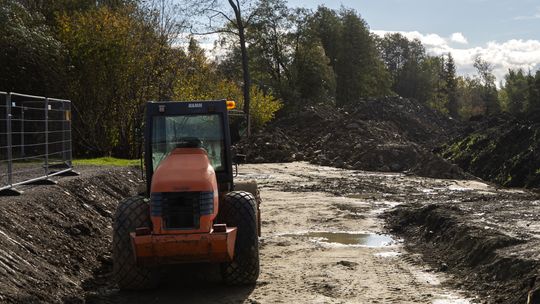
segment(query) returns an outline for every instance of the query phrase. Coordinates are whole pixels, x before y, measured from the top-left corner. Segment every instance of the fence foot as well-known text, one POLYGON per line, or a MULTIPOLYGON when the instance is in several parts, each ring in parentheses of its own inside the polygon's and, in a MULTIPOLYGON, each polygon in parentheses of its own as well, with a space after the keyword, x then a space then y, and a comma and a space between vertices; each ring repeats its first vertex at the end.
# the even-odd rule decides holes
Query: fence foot
POLYGON ((80 174, 81 173, 72 170, 71 171, 67 171, 59 174, 56 176, 62 176, 66 177, 73 176, 79 176, 80 174))
POLYGON ((14 188, 10 188, 6 189, 0 190, 0 196, 18 196, 22 194, 23 192, 18 190, 14 188))
POLYGON ((26 183, 28 185, 56 185, 57 183, 57 182, 47 178, 48 179, 43 179, 30 182, 26 183))

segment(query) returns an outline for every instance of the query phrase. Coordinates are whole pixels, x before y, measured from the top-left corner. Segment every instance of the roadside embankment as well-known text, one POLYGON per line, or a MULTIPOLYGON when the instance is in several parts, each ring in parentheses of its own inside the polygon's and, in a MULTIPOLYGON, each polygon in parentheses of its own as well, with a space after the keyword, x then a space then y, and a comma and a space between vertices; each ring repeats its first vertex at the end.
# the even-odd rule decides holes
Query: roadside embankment
MULTIPOLYGON (((526 304, 528 293, 540 287, 540 198, 537 194, 525 191, 497 189, 482 183, 472 183, 455 190, 463 193, 452 197, 451 201, 429 201, 417 200, 399 206, 385 214, 389 230, 405 239, 406 248, 422 255, 423 259, 441 271, 453 274, 459 287, 476 292, 482 296, 482 303, 505 303, 526 304)), ((540 303, 540 290, 534 296, 538 302, 530 303, 540 303)))
POLYGON ((509 187, 517 187, 540 188, 540 112, 525 115, 515 117, 508 114, 503 114, 471 123, 466 135, 457 139, 443 148, 442 156, 457 164, 464 170, 481 178, 509 187))
POLYGON ((0 303, 83 303, 84 281, 94 276, 93 271, 110 260, 108 254, 111 241, 112 219, 118 200, 135 193, 140 180, 140 174, 135 169, 123 168, 81 166, 76 169, 81 172, 81 176, 58 178, 58 185, 28 187, 23 195, 16 197, 0 197, 0 303))

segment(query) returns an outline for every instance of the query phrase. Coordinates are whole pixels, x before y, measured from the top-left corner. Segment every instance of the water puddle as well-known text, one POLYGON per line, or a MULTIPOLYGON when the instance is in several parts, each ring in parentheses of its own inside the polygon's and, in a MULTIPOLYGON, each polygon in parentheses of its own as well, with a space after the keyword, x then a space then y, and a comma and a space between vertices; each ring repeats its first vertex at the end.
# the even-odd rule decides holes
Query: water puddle
POLYGON ((374 256, 384 258, 394 258, 398 257, 402 255, 402 253, 393 251, 390 251, 386 252, 379 252, 374 254, 374 256))
POLYGON ((458 296, 454 295, 446 294, 448 295, 439 295, 439 298, 434 299, 431 304, 470 304, 471 302, 467 299, 462 298, 458 296))
POLYGON ((288 237, 307 237, 322 243, 333 244, 338 244, 350 246, 381 247, 390 246, 396 243, 396 242, 391 236, 382 234, 366 233, 340 232, 307 232, 309 233, 297 234, 288 234, 282 235, 288 237))

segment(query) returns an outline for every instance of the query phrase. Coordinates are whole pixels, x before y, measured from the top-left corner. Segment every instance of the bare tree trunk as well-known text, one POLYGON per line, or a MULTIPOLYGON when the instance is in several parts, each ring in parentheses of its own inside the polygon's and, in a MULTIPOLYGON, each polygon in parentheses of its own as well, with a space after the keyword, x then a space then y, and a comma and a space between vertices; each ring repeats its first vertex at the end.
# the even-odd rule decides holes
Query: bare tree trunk
POLYGON ((247 136, 250 137, 251 133, 251 126, 250 103, 250 95, 251 79, 249 69, 249 58, 248 56, 245 38, 245 26, 241 15, 240 6, 238 0, 234 1, 235 0, 228 0, 229 3, 234 11, 237 25, 240 43, 242 60, 242 65, 244 85, 243 84, 244 106, 244 111, 246 115, 247 127, 247 136))

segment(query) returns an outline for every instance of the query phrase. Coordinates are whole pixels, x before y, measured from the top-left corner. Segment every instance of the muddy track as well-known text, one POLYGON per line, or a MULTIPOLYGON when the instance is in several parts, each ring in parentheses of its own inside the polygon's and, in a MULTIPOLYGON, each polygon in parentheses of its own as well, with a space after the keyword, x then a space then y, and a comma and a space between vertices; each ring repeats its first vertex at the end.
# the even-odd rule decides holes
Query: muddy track
POLYGON ((422 266, 418 255, 408 254, 398 239, 387 243, 376 243, 384 229, 379 214, 397 204, 385 198, 392 196, 398 201, 404 201, 406 196, 401 189, 395 189, 391 183, 401 176, 350 171, 299 163, 287 164, 266 164, 241 166, 239 179, 256 179, 261 187, 263 220, 261 244, 261 277, 255 286, 242 288, 229 288, 221 285, 216 265, 186 265, 163 270, 163 285, 157 290, 141 293, 119 292, 110 281, 110 264, 105 263, 95 277, 86 282, 94 288, 86 289, 85 300, 89 303, 177 303, 179 299, 186 303, 421 303, 466 301, 461 293, 445 286, 446 276, 438 276, 432 268, 422 266), (375 237, 375 243, 341 244, 344 240, 339 238, 329 240, 311 232, 326 232, 345 233, 348 239, 362 236, 375 237))
MULTIPOLYGON (((285 164, 262 164, 241 166, 239 180, 256 179, 261 187, 263 222, 261 244, 261 277, 255 286, 232 288, 221 285, 217 265, 187 265, 163 268, 162 273, 162 286, 157 290, 135 293, 120 292, 111 280, 112 261, 110 255, 111 217, 119 199, 132 194, 139 181, 137 171, 127 169, 91 168, 83 169, 81 177, 61 179, 58 186, 30 188, 23 197, 2 199, 0 251, 0 302, 13 303, 166 303, 267 303, 497 303, 490 295, 497 293, 502 303, 519 303, 524 294, 511 295, 516 290, 526 292, 525 288, 512 289, 513 285, 491 285, 487 271, 491 264, 476 268, 447 261, 447 256, 456 250, 450 244, 450 234, 463 235, 465 231, 448 229, 454 225, 451 220, 442 220, 445 216, 465 222, 456 222, 460 228, 474 218, 473 213, 483 213, 485 225, 495 230, 501 224, 512 238, 524 238, 522 226, 537 230, 537 218, 526 216, 520 221, 510 221, 515 205, 508 205, 512 199, 523 206, 538 206, 532 193, 497 190, 481 183, 413 177, 400 174, 373 173, 324 167, 302 163, 285 164), (429 240, 423 236, 430 231, 427 226, 442 232, 429 240), (385 225, 405 239, 385 236, 385 225), (461 212, 459 202, 464 203, 482 201, 461 212), (489 209, 499 210, 491 217, 489 209), (438 210, 440 218, 430 214, 438 210), (491 208, 498 202, 499 209, 491 208), (480 273, 473 279, 472 272, 480 273)), ((532 250, 526 243, 509 241, 505 248, 532 250)), ((467 262, 475 257, 457 252, 453 255, 467 262)), ((515 267, 531 269, 529 264, 519 264, 515 267)))

